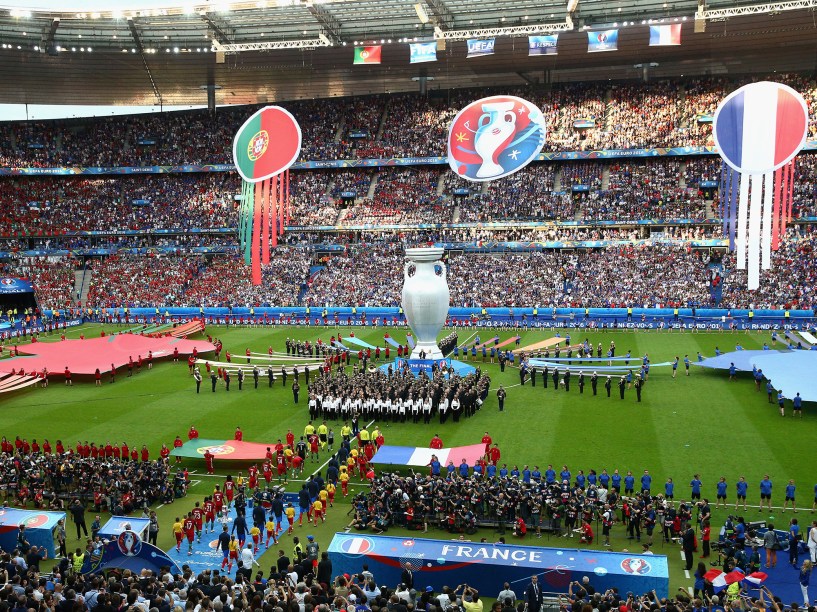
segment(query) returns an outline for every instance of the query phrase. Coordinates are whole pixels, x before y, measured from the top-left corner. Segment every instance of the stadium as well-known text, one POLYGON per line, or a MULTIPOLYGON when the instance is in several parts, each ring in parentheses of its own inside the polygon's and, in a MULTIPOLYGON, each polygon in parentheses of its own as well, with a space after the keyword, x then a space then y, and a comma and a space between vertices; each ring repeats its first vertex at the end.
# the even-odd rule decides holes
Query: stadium
POLYGON ((817 562, 817 479, 812 458, 817 420, 817 275, 814 264, 817 163, 816 0, 763 3, 738 0, 254 0, 245 2, 178 0, 7 0, 0 13, 0 277, 0 606, 37 612, 270 611, 574 611, 814 609, 811 563, 817 562))

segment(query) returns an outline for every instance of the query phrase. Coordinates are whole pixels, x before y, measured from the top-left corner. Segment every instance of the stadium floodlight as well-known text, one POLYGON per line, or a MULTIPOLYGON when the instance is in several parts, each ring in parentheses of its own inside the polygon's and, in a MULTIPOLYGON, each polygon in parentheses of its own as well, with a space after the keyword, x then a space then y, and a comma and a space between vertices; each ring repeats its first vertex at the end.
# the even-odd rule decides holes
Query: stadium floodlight
POLYGON ((569 13, 573 13, 577 9, 579 2, 579 0, 568 0, 567 5, 567 12, 569 13))
POLYGON ((434 34, 435 38, 441 39, 444 38, 444 33, 442 29, 438 26, 434 26, 434 34))
POLYGON ((417 15, 417 16, 421 23, 425 24, 429 22, 429 17, 422 3, 417 3, 413 5, 417 15))

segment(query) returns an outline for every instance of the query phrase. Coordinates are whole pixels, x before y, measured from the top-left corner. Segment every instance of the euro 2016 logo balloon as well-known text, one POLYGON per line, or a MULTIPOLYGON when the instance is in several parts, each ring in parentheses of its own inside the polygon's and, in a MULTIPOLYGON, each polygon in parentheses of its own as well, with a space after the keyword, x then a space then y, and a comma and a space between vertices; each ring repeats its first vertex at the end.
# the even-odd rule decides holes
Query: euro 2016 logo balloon
POLYGON ((514 96, 493 96, 472 102, 459 112, 450 126, 448 138, 448 162, 453 171, 464 179, 480 182, 502 178, 520 170, 538 156, 544 146, 546 133, 546 122, 541 110, 528 101, 514 96))

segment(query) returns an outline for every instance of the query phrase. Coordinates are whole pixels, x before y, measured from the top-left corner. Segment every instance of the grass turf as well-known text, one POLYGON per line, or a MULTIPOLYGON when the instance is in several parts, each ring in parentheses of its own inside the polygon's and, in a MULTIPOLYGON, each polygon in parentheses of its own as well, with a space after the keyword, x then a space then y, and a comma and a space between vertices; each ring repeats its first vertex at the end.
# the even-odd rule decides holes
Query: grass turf
MULTIPOLYGON (((798 503, 810 509, 814 476, 807 456, 817 423, 813 405, 807 403, 802 421, 791 418, 791 405, 787 401, 787 418, 780 418, 776 405, 767 404, 765 389, 757 391, 749 373, 730 383, 726 374, 692 367, 692 376, 685 377, 682 363, 675 380, 670 367, 652 368, 639 405, 633 389, 620 401, 616 385, 609 400, 600 383, 598 397, 593 397, 588 383, 582 396, 575 381, 569 393, 542 388, 539 376, 536 388, 519 386, 518 370, 510 367, 500 374, 498 365, 478 363, 492 376, 492 390, 487 402, 473 418, 439 425, 385 424, 382 428, 387 444, 423 446, 438 432, 447 447, 477 443, 486 430, 501 447, 503 464, 553 466, 558 472, 564 463, 575 473, 580 469, 633 471, 637 481, 645 468, 653 475, 653 493, 663 493, 663 482, 671 476, 676 484, 676 500, 688 497, 691 475, 699 472, 714 509, 715 483, 723 475, 729 483, 729 498, 734 504, 734 484, 742 474, 750 484, 749 504, 758 504, 758 482, 767 472, 774 483, 773 506, 782 506, 786 481, 791 478, 798 484, 798 503), (505 412, 499 414, 494 391, 502 383, 508 390, 505 412)), ((234 376, 232 391, 211 393, 206 377, 198 396, 185 363, 157 362, 153 369, 127 379, 121 371, 115 384, 78 383, 66 389, 58 375, 47 389, 34 388, 0 397, 0 431, 8 437, 61 439, 69 446, 80 440, 147 445, 155 458, 163 441, 170 446, 176 434, 185 439, 188 428, 195 424, 203 438, 231 438, 236 426, 241 426, 247 441, 274 442, 291 428, 299 436, 308 419, 305 388, 296 407, 289 386, 269 389, 264 378, 256 391, 250 378, 240 393, 234 376)), ((727 352, 739 342, 748 350, 762 347, 766 334, 627 331, 584 333, 576 329, 571 337, 607 346, 614 339, 619 356, 631 350, 635 369, 646 351, 653 363, 670 361, 676 356, 714 355, 715 346, 727 352)), ((239 363, 246 348, 264 353, 269 345, 283 352, 285 338, 328 340, 335 330, 319 328, 211 328, 207 331, 220 338, 239 363)), ((171 547, 170 525, 175 517, 205 495, 221 479, 202 476, 203 462, 190 461, 194 481, 189 497, 159 509, 161 546, 171 547)), ((312 532, 325 550, 334 532, 347 526, 349 505, 340 498, 322 526, 297 529, 302 536, 312 532)), ((678 545, 662 545, 658 536, 653 549, 669 555, 671 591, 693 584, 683 572, 678 545)), ((625 539, 623 526, 613 528, 613 549, 641 550, 625 539)), ((381 345, 384 329, 354 329, 357 337, 381 345)), ((550 337, 553 331, 522 332, 522 346, 550 337)), ((90 325, 69 331, 69 337, 97 335, 104 326, 90 325)), ((563 546, 569 539, 529 539, 526 544, 563 546)), ((713 511, 713 538, 728 513, 723 510, 713 511)), ((235 473, 237 468, 216 462, 219 474, 235 473)), ((272 551, 259 560, 264 569, 275 563, 272 551)), ((746 520, 769 517, 750 506, 746 520)), ((776 511, 777 527, 785 527, 789 516, 776 511)), ((497 538, 497 534, 484 530, 475 537, 497 538)), ((289 554, 292 539, 284 537, 281 543, 289 554)), ((427 535, 446 539, 447 533, 433 530, 427 535)), ((406 330, 388 330, 399 340, 406 330)), ((511 337, 512 331, 498 332, 502 339, 511 337)), ((321 464, 306 463, 309 472, 321 464)), ((75 542, 69 525, 69 546, 75 542)), ((492 334, 483 330, 483 341, 492 334)))

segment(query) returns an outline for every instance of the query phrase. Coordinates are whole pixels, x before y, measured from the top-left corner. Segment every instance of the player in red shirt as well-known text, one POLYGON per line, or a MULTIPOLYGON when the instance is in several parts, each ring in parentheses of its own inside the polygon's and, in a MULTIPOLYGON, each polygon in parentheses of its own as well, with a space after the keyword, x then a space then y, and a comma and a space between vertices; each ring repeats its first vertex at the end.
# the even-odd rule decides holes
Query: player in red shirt
POLYGON ((366 480, 366 466, 368 462, 367 458, 365 453, 360 453, 357 458, 358 464, 358 468, 360 476, 362 482, 366 480))
POLYGON ((291 429, 287 431, 286 438, 286 442, 287 446, 292 447, 293 447, 295 442, 295 438, 294 434, 291 429))
POLYGON ((164 460, 168 459, 170 452, 169 448, 163 442, 160 452, 160 457, 163 461, 164 460))
POLYGON ((438 450, 443 448, 443 442, 440 437, 436 434, 435 434, 430 443, 430 448, 433 449, 438 450))
POLYGON ((147 463, 149 460, 149 452, 145 444, 142 448, 141 451, 141 459, 143 463, 147 463))
POLYGON ((121 455, 122 461, 127 462, 129 458, 129 448, 128 446, 124 441, 121 446, 121 455))
POLYGON ((51 454, 52 450, 52 449, 51 445, 47 438, 43 440, 42 449, 43 453, 47 455, 51 454))
POLYGON ((319 438, 317 434, 313 434, 309 439, 310 449, 310 454, 314 462, 319 462, 320 459, 319 454, 319 438))
POLYGON ((211 452, 209 448, 205 450, 204 459, 206 463, 207 473, 210 474, 214 474, 214 461, 215 455, 211 452))
POLYGON ((199 437, 199 433, 195 427, 192 424, 188 432, 188 439, 191 440, 195 439, 199 437))
POLYGON ((277 454, 276 461, 276 466, 279 485, 282 481, 285 483, 287 482, 286 472, 287 474, 286 458, 285 454, 282 452, 277 454))
POLYGON ((192 557, 193 542, 195 535, 195 523, 192 512, 189 512, 183 523, 183 530, 188 542, 188 555, 192 557))
POLYGON ((492 439, 488 432, 486 431, 481 441, 485 446, 485 454, 489 453, 490 447, 492 443, 492 439))
POLYGON ((200 544, 201 540, 201 535, 203 526, 204 512, 202 508, 200 507, 200 503, 197 501, 192 511, 192 516, 194 521, 197 538, 197 540, 200 544))
POLYGON ((57 454, 61 455, 65 453, 65 449, 63 444, 60 439, 56 441, 55 449, 57 454))
POLYGON ((270 485, 272 474, 272 466, 268 458, 262 465, 262 473, 268 487, 270 485))
POLYGON ((251 491, 255 489, 258 485, 258 476, 259 470, 256 464, 252 464, 248 469, 248 486, 251 491))
POLYGON ((223 506, 224 495, 219 486, 216 485, 212 498, 215 507, 215 511, 218 515, 222 512, 223 506))
POLYGON ((243 433, 240 427, 237 427, 235 431, 234 438, 237 441, 242 441, 243 439, 243 433))
POLYGON ((235 489, 235 484, 230 475, 228 475, 224 484, 224 490, 226 501, 226 506, 229 510, 232 501, 234 497, 235 489))
MULTIPOLYGON (((183 442, 179 436, 177 435, 175 439, 173 444, 174 448, 180 448, 183 446, 183 442)), ((182 460, 180 455, 176 455, 176 464, 180 464, 182 460)))
POLYGON ((133 448, 130 453, 131 461, 135 463, 139 460, 139 456, 138 451, 134 448, 133 448))
POLYGON ((204 519, 205 533, 214 533, 215 509, 215 505, 210 496, 206 496, 203 503, 204 519))
POLYGON ((179 356, 179 352, 178 348, 174 348, 173 356, 173 360, 174 362, 178 362, 179 356))
POLYGON ((500 449, 499 449, 497 444, 494 444, 491 448, 488 454, 491 462, 493 465, 497 465, 501 455, 500 449))

